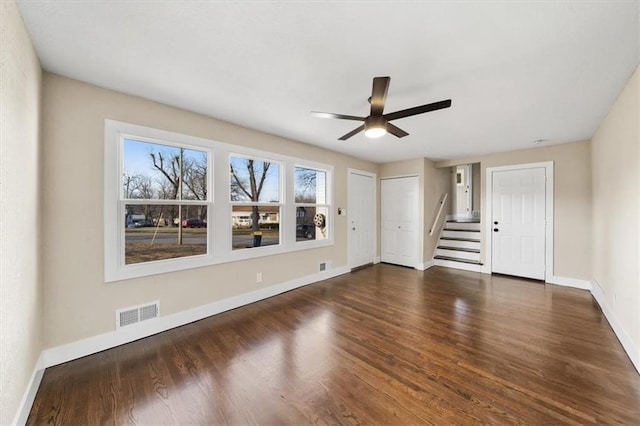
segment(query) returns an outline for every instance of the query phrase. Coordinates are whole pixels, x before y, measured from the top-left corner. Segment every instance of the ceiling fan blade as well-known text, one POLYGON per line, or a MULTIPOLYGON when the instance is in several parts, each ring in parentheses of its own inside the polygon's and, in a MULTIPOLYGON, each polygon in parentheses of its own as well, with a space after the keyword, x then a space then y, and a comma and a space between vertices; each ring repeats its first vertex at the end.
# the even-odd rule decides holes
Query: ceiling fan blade
POLYGON ((344 135, 337 140, 342 140, 344 141, 350 138, 360 132, 364 130, 364 125, 363 125, 344 135))
POLYGON ((390 113, 383 116, 388 121, 394 120, 411 116, 424 113, 441 109, 447 108, 451 106, 451 99, 424 105, 406 109, 390 113))
POLYGON ((324 118, 342 119, 360 121, 364 121, 365 117, 354 116, 341 114, 312 111, 311 110, 311 115, 315 117, 324 118))
POLYGON ((371 109, 371 116, 377 116, 382 115, 386 99, 388 89, 390 81, 390 77, 375 77, 373 80, 372 95, 370 99, 371 109))
POLYGON ((388 133, 390 133, 399 138, 401 138, 410 135, 407 132, 390 123, 386 122, 386 129, 388 133))

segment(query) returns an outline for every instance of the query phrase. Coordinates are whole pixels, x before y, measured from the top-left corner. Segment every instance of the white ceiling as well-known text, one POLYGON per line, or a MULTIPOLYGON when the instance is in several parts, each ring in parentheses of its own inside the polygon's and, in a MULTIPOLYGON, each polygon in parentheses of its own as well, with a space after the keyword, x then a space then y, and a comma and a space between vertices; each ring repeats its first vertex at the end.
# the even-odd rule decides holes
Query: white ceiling
POLYGON ((590 139, 640 60, 638 1, 435 2, 367 1, 232 1, 17 1, 43 66, 48 71, 229 121, 237 124, 379 162, 421 157, 444 159, 532 147, 535 139, 548 139, 548 145, 590 139), (311 110, 367 116, 373 76, 390 76, 391 80, 385 113, 451 98, 453 107, 393 122, 411 134, 401 140, 389 135, 372 141, 361 133, 345 142, 336 139, 361 123, 310 117, 311 110))

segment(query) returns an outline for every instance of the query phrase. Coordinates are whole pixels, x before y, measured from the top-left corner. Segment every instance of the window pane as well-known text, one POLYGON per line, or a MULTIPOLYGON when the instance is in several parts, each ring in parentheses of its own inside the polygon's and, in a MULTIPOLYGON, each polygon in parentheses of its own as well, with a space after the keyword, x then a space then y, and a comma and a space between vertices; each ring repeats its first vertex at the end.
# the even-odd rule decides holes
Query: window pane
POLYGON ((328 238, 328 228, 327 217, 328 209, 327 207, 309 206, 300 206, 296 208, 296 241, 320 240, 328 238), (316 216, 318 215, 323 215, 320 217, 316 216))
POLYGON ((175 147, 133 140, 125 138, 123 150, 123 197, 137 199, 177 199, 179 176, 180 171, 179 166, 180 149, 175 147))
POLYGON ((294 174, 294 181, 295 203, 309 203, 326 204, 326 172, 317 170, 299 167, 296 167, 294 174))
POLYGON ((278 245, 280 237, 279 231, 280 219, 280 206, 275 206, 235 205, 232 209, 232 246, 233 250, 251 248, 274 245, 278 245))
POLYGON ((125 210, 125 264, 132 264, 197 255, 207 254, 207 206, 143 205, 126 205, 125 210), (184 219, 182 223, 182 230, 179 226, 181 214, 184 219))
POLYGON ((231 201, 249 202, 280 202, 279 173, 279 164, 277 163, 238 157, 230 157, 230 197, 231 201))
POLYGON ((183 149, 183 156, 182 164, 183 174, 182 199, 187 200, 207 200, 207 153, 203 151, 199 151, 190 149, 183 149))
POLYGON ((129 139, 125 139, 123 150, 123 198, 140 199, 171 199, 206 200, 207 192, 207 152, 181 148, 129 139), (180 178, 183 174, 182 194, 180 192, 180 178))

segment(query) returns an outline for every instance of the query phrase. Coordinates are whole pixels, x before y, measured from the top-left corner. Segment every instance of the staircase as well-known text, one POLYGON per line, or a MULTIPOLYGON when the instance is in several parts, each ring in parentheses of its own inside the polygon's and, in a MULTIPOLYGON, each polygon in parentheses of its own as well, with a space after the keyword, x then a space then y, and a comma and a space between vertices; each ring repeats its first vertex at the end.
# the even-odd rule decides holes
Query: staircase
POLYGON ((441 234, 434 259, 434 265, 479 272, 481 272, 482 264, 480 261, 480 220, 477 219, 459 220, 447 220, 441 234))

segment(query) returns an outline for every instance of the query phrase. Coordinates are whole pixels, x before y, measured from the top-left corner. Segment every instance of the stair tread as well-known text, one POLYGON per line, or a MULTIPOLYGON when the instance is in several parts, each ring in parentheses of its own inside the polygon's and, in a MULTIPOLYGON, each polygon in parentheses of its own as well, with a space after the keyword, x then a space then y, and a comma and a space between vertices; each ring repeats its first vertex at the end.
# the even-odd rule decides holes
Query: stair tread
POLYGON ((460 241, 471 242, 476 242, 480 243, 482 241, 479 239, 462 238, 454 237, 441 237, 440 240, 460 241))
POLYGON ((457 251, 461 251, 475 253, 480 253, 480 250, 478 249, 466 248, 459 247, 445 246, 437 246, 438 249, 451 250, 457 251))
POLYGON ((461 220, 448 220, 445 222, 450 223, 480 223, 480 220, 478 219, 463 219, 461 220))
POLYGON ((442 230, 447 231, 451 231, 468 232, 481 232, 480 230, 470 229, 459 229, 445 228, 442 230))
POLYGON ((433 257, 435 259, 451 261, 459 262, 477 265, 481 265, 483 264, 479 261, 466 259, 457 258, 448 256, 437 255, 433 257))

